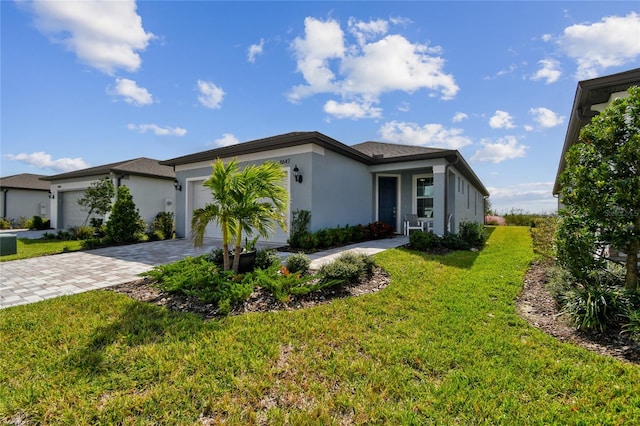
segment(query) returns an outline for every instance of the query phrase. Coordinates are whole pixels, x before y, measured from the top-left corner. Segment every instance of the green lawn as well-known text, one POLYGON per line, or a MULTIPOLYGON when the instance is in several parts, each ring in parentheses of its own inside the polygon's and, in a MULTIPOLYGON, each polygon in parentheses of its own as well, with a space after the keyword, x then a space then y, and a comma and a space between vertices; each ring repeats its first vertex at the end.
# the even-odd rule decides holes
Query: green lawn
POLYGON ((174 313, 104 290, 0 310, 0 418, 48 424, 194 424, 224 422, 231 424, 546 424, 640 424, 640 367, 595 354, 568 344, 563 344, 533 328, 515 314, 514 300, 522 286, 522 277, 533 256, 528 228, 500 227, 494 230, 485 249, 481 253, 459 252, 442 257, 397 249, 376 255, 377 262, 391 274, 392 284, 381 292, 299 311, 253 314, 204 322, 197 316, 174 313))
POLYGON ((82 249, 81 244, 82 242, 78 240, 63 241, 59 240, 33 239, 20 238, 22 239, 17 239, 17 254, 12 255, 0 256, 0 261, 6 261, 36 257, 72 251, 77 251, 82 249))

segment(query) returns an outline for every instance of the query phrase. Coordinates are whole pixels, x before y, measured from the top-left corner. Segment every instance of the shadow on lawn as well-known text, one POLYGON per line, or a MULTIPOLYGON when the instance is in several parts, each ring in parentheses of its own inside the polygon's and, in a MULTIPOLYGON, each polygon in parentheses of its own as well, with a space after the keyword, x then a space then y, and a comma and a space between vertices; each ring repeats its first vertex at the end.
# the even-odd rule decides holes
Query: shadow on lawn
POLYGON ((119 318, 108 325, 96 328, 92 334, 90 342, 69 355, 65 361, 67 367, 74 368, 82 371, 86 374, 101 374, 117 369, 117 365, 108 361, 105 356, 109 346, 116 345, 131 348, 144 345, 157 344, 166 340, 177 341, 189 338, 203 327, 203 322, 196 316, 171 311, 152 304, 141 302, 134 302, 126 304, 119 318))

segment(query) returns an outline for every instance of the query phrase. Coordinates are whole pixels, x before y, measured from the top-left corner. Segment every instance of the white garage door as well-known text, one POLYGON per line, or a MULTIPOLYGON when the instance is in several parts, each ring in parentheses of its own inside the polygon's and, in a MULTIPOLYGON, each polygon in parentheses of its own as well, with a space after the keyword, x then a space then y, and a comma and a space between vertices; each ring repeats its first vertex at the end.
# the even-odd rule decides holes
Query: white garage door
POLYGON ((67 191, 58 193, 59 206, 62 216, 60 219, 61 229, 66 229, 83 225, 86 218, 87 214, 78 203, 78 200, 84 196, 84 191, 80 190, 81 191, 67 191))
MULTIPOLYGON (((192 200, 190 209, 187 216, 188 223, 187 225, 190 230, 192 214, 193 210, 204 207, 205 205, 213 202, 210 190, 202 185, 205 180, 199 180, 197 181, 191 181, 188 186, 188 191, 187 196, 192 200)), ((289 236, 289 233, 282 230, 279 226, 275 225, 275 230, 268 240, 269 242, 286 243, 289 236)), ((206 229, 206 237, 218 238, 222 238, 222 233, 220 227, 212 222, 206 229)), ((285 213, 285 217, 289 218, 289 207, 285 213)), ((285 185, 288 192, 289 192, 289 186, 285 185)), ((287 231, 289 227, 289 223, 287 221, 287 231)), ((285 182, 289 181, 288 177, 285 182)), ((262 238, 258 241, 265 240, 262 238)))

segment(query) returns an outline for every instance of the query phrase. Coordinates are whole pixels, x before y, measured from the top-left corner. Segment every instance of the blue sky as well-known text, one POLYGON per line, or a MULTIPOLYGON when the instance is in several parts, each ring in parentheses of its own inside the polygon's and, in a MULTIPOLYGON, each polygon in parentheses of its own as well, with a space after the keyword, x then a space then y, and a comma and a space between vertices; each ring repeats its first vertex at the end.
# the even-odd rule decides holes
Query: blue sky
POLYGON ((349 145, 369 140, 458 149, 490 190, 492 207, 501 212, 514 208, 532 212, 551 212, 557 206, 551 191, 578 81, 640 67, 640 14, 638 2, 230 2, 117 1, 65 2, 1 1, 1 176, 23 173, 52 174, 144 156, 163 160, 216 147, 294 131, 316 130, 349 145))

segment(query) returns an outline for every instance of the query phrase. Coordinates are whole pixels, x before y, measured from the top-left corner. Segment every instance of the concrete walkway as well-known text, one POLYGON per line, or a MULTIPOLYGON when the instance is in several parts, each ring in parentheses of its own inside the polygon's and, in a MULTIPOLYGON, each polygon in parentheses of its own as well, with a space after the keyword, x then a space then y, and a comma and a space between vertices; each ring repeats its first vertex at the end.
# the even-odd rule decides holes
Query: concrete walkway
MULTIPOLYGON (((220 245, 220 239, 205 239, 205 246, 201 249, 194 249, 190 239, 178 239, 67 253, 14 261, 0 262, 0 309, 8 307, 31 303, 59 296, 79 293, 91 290, 100 289, 139 279, 139 274, 147 271, 155 266, 172 262, 188 256, 195 256, 209 252, 220 245)), ((316 268, 347 251, 369 254, 374 254, 387 249, 401 246, 408 243, 408 237, 398 236, 394 238, 360 243, 310 255, 312 261, 311 268, 316 268)), ((279 252, 280 257, 285 258, 289 253, 279 252)), ((264 248, 269 245, 258 243, 258 248, 264 248)))

